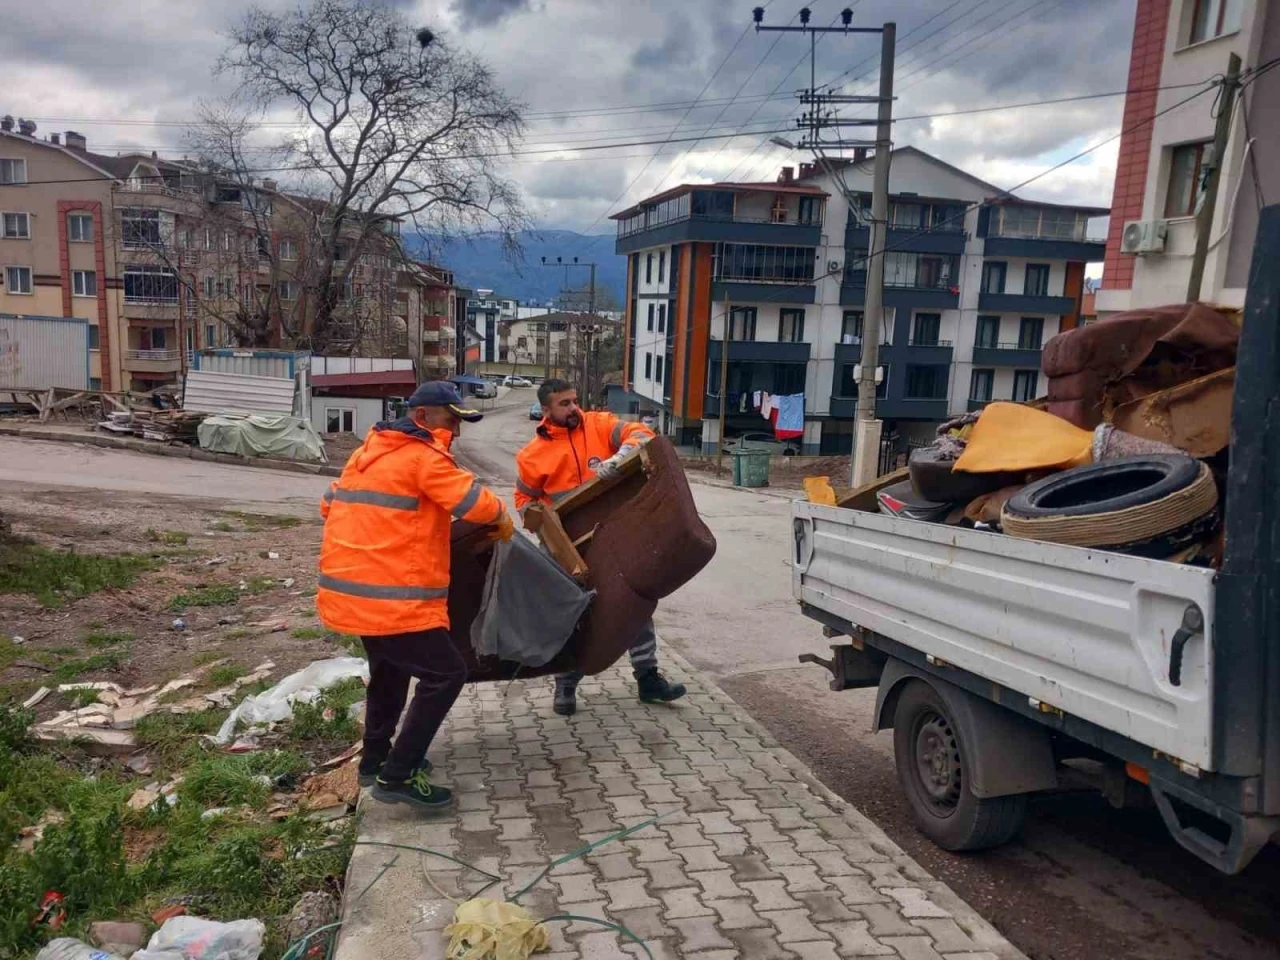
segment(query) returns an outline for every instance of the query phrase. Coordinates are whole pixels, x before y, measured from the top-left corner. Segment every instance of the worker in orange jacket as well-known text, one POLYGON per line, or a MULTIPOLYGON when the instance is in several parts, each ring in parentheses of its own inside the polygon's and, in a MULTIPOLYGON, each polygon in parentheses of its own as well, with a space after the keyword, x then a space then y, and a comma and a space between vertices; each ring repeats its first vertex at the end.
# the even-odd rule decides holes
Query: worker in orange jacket
POLYGON ((322 621, 333 631, 361 636, 370 666, 363 753, 358 772, 363 783, 373 782, 373 797, 427 809, 445 808, 452 800, 450 790, 430 783, 427 750, 466 681, 466 666, 449 633, 450 527, 453 517, 495 527, 494 536, 509 540, 515 527, 500 499, 455 462, 449 448, 463 421, 479 421, 482 414, 465 408, 455 385, 438 380, 421 384, 409 399, 407 416, 374 426, 325 495, 320 508, 325 520, 319 567, 317 606, 322 621), (391 742, 406 701, 410 679, 417 677, 417 688, 398 737, 391 742))
MULTIPOLYGON (((622 421, 611 413, 600 411, 584 412, 580 406, 576 389, 566 381, 551 378, 541 383, 537 395, 544 415, 533 439, 516 455, 518 473, 514 501, 519 511, 535 500, 550 504, 597 476, 607 477, 616 473, 623 459, 655 436, 651 429, 639 423, 622 421)), ((685 686, 669 682, 658 669, 656 634, 650 619, 629 652, 641 702, 672 702, 686 694, 685 686)), ((557 676, 553 708, 557 714, 568 716, 576 712, 576 691, 583 674, 576 672, 557 676)))

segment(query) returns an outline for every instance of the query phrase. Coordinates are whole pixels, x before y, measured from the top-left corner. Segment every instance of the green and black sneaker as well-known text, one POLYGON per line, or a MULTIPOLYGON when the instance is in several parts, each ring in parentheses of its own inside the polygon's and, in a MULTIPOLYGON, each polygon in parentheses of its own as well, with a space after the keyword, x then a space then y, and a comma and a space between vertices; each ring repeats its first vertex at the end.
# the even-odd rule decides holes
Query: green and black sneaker
POLYGON ((372 792, 374 798, 386 803, 404 803, 426 810, 436 811, 449 807, 453 802, 452 792, 447 788, 431 784, 427 770, 420 767, 405 781, 388 781, 379 775, 376 779, 372 792))
MULTIPOLYGON (((385 762, 385 757, 378 758, 362 757, 358 769, 358 781, 360 786, 365 787, 373 786, 385 762)), ((429 772, 433 768, 430 759, 424 759, 420 769, 429 772)))

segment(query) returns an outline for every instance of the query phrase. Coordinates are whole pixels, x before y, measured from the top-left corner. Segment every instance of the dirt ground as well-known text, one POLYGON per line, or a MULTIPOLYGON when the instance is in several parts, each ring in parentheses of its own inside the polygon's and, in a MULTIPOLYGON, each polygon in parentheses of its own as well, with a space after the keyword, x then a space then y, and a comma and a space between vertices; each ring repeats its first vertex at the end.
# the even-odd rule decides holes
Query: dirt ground
MULTIPOLYGON (((126 589, 108 589, 50 608, 29 594, 0 594, 0 615, 5 639, 23 638, 0 673, 0 699, 20 701, 36 688, 56 682, 106 680, 128 687, 165 682, 216 656, 248 671, 267 659, 275 662, 277 679, 313 660, 344 652, 340 642, 319 625, 314 609, 315 566, 321 531, 320 518, 227 512, 214 506, 193 509, 192 501, 113 494, 84 495, 68 492, 0 493, 0 509, 15 535, 29 537, 42 546, 91 554, 133 554, 150 556, 155 567, 126 589), (128 637, 110 644, 103 637, 128 637)), ((54 694, 36 708, 41 719, 67 707, 67 695, 54 694)))

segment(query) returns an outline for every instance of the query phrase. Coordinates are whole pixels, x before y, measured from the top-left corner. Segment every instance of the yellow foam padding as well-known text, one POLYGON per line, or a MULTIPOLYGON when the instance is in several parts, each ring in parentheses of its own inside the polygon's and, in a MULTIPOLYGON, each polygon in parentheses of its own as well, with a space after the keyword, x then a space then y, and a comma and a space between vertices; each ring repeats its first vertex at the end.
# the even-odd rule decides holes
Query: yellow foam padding
POLYGON ((487 899, 473 899, 461 903, 456 909, 453 923, 443 931, 449 939, 447 957, 451 960, 526 960, 534 953, 548 949, 550 942, 549 932, 526 908, 510 902, 487 899))
POLYGON ((981 473, 1046 469, 1067 469, 1092 462, 1093 433, 1052 414, 1015 403, 995 402, 986 407, 973 427, 966 446, 953 468, 958 471, 981 473))
POLYGON ((824 505, 836 506, 837 502, 835 493, 827 476, 803 477, 803 486, 808 502, 824 505))

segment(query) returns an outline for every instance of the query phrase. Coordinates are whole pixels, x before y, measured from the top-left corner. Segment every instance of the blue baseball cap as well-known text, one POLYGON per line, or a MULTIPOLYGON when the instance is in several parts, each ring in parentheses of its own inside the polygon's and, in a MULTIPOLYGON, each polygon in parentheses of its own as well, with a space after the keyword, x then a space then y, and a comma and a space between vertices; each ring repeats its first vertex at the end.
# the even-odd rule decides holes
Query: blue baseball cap
POLYGON ((462 419, 468 422, 477 422, 483 418, 483 414, 464 405, 464 401, 456 385, 449 381, 438 380, 424 382, 417 387, 407 402, 408 407, 443 406, 462 419))

